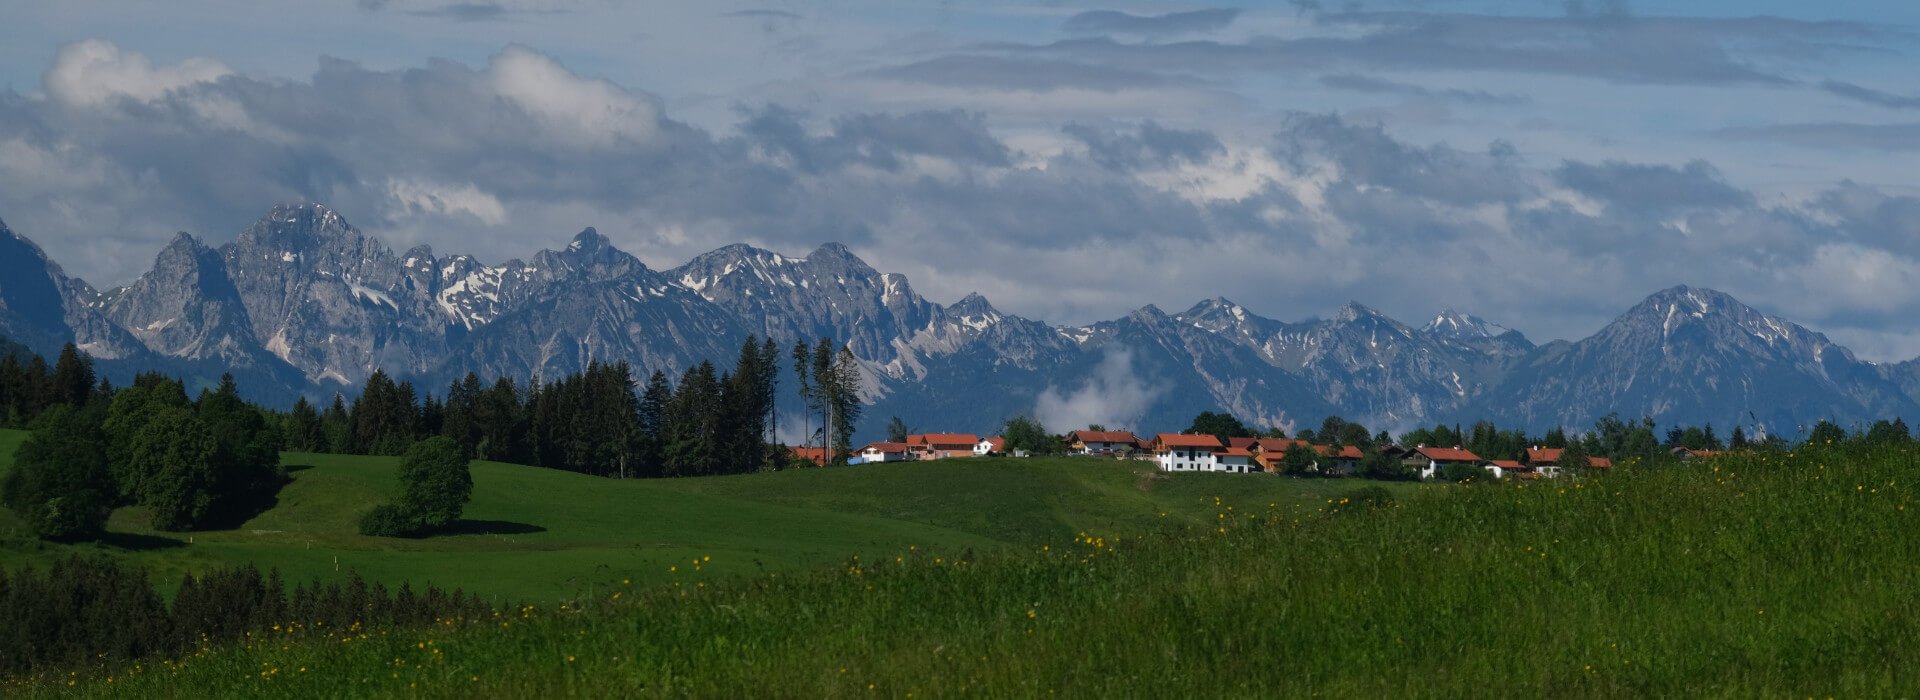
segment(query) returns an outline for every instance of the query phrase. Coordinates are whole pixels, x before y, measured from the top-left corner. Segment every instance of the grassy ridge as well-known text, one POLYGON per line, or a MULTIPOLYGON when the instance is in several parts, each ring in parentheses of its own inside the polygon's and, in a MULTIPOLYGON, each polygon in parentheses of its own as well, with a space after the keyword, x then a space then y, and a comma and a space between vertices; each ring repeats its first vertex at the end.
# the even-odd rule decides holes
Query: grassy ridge
MULTIPOLYGON (((356 534, 356 517, 396 489, 393 458, 289 453, 284 458, 294 477, 273 507, 231 532, 159 533, 146 527, 147 514, 134 507, 115 512, 105 544, 54 545, 23 538, 10 514, 0 510, 0 566, 41 565, 75 552, 104 554, 146 566, 164 586, 177 582, 181 573, 239 561, 280 570, 290 583, 358 574, 391 587, 406 581, 474 591, 491 600, 551 602, 589 595, 618 580, 668 581, 672 565, 710 556, 709 573, 740 574, 819 567, 858 553, 890 552, 910 546, 950 553, 1060 540, 1082 529, 1136 533, 1159 525, 1161 512, 1173 519, 1209 518, 1203 493, 1224 488, 1272 499, 1321 500, 1346 484, 1244 476, 1194 480, 1153 478, 1148 465, 1081 460, 961 460, 932 464, 883 465, 700 479, 618 481, 524 466, 482 462, 472 465, 476 486, 462 534, 419 540, 372 539, 356 534)), ((0 430, 0 464, 7 464, 23 433, 0 430)))
POLYGON ((316 642, 265 640, 159 669, 81 684, 83 694, 135 693, 156 696, 538 696, 563 692, 583 695, 814 696, 892 695, 1265 696, 1317 693, 1339 696, 1905 696, 1920 688, 1907 669, 1920 659, 1920 505, 1910 484, 1920 460, 1904 451, 1844 460, 1832 455, 1732 459, 1667 471, 1630 471, 1585 483, 1429 491, 1385 510, 1337 512, 1224 498, 1205 524, 1191 522, 1147 538, 1081 538, 963 563, 906 550, 811 574, 719 579, 683 570, 670 584, 632 584, 578 611, 542 611, 470 627, 316 642))

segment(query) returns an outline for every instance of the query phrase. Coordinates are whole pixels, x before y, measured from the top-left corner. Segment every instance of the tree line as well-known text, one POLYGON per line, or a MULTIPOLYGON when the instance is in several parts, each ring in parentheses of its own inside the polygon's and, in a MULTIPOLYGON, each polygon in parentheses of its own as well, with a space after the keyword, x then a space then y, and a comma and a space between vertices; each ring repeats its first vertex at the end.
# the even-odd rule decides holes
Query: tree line
POLYGON ((492 617, 495 610, 473 595, 430 587, 418 593, 405 583, 395 592, 358 578, 286 588, 276 570, 264 576, 249 564, 184 575, 170 604, 149 582, 144 572, 103 558, 72 557, 55 563, 43 572, 28 568, 0 573, 0 674, 13 675, 48 669, 73 669, 101 662, 115 664, 156 656, 171 656, 272 631, 285 636, 326 635, 355 627, 425 626, 444 620, 480 620, 492 617))
MULTIPOLYGON (((786 456, 776 441, 776 399, 782 363, 780 348, 771 340, 748 337, 730 371, 723 372, 707 360, 688 368, 675 380, 657 369, 640 385, 629 363, 591 363, 584 371, 549 382, 518 383, 503 377, 488 385, 472 372, 448 386, 442 399, 377 370, 354 400, 338 394, 324 410, 301 398, 284 417, 287 448, 294 451, 397 456, 417 441, 440 435, 450 439, 468 458, 527 464, 610 477, 637 478, 732 474, 784 467, 786 456)), ((817 346, 801 342, 793 352, 806 358, 794 366, 808 410, 819 414, 822 431, 814 434, 821 442, 844 452, 860 413, 857 365, 829 339, 821 339, 817 346)))
POLYGON ((235 524, 258 512, 287 479, 279 461, 282 439, 271 414, 242 400, 230 376, 191 399, 182 382, 157 374, 140 374, 129 388, 115 390, 108 381, 95 382, 90 358, 68 344, 51 373, 34 371, 39 361, 22 365, 9 356, 0 365, 30 368, 0 393, 11 420, 21 421, 31 432, 16 454, 13 467, 0 482, 0 503, 19 515, 32 535, 48 539, 84 539, 100 535, 112 508, 130 505, 146 506, 155 529, 176 531, 235 524))

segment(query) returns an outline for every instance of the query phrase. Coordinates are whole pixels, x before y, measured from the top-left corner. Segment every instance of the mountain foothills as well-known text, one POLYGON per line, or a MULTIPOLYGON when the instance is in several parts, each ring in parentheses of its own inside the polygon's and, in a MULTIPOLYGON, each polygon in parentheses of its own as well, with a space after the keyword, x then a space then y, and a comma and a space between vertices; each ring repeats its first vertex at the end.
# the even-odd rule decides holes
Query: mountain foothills
POLYGON ((127 286, 103 292, 67 275, 32 242, 0 224, 0 334, 49 356, 71 341, 99 360, 102 373, 117 380, 154 368, 204 385, 231 371, 258 401, 290 403, 293 397, 352 393, 377 368, 435 387, 470 372, 521 379, 564 376, 595 362, 625 361, 674 376, 703 360, 727 361, 749 334, 783 344, 823 337, 846 339, 861 364, 863 394, 875 416, 897 415, 916 428, 989 431, 1009 416, 1038 412, 1053 422, 1098 421, 1146 430, 1183 424, 1198 411, 1224 409, 1255 423, 1288 426, 1335 414, 1385 427, 1490 419, 1529 430, 1588 425, 1610 412, 1671 423, 1741 425, 1791 436, 1822 417, 1847 425, 1896 416, 1920 418, 1920 360, 1884 366, 1861 361, 1817 332, 1756 311, 1717 291, 1680 286, 1654 294, 1588 339, 1536 346, 1520 333, 1466 314, 1447 310, 1422 327, 1408 326, 1355 302, 1326 318, 1292 323, 1263 318, 1221 297, 1172 315, 1152 306, 1091 326, 1060 327, 1000 312, 978 293, 946 306, 922 298, 903 275, 877 272, 842 245, 830 243, 799 259, 744 245, 727 245, 671 270, 653 270, 588 227, 563 249, 491 266, 466 255, 438 255, 425 245, 398 254, 321 204, 280 205, 219 249, 182 232, 156 258, 152 269, 127 286))

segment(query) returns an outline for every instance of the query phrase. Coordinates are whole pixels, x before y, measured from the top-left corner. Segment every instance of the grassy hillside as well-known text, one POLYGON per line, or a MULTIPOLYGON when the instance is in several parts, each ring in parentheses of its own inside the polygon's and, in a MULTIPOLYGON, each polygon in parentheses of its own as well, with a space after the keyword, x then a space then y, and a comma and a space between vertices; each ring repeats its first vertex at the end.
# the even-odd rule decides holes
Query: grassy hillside
MULTIPOLYGON (((361 537, 354 528, 357 516, 395 491, 395 459, 294 453, 283 457, 294 477, 273 508, 234 531, 161 533, 145 527, 148 515, 135 507, 116 511, 103 544, 54 545, 23 538, 10 514, 0 513, 0 566, 42 564, 75 551, 101 553, 143 564, 168 586, 185 571, 240 561, 280 570, 290 582, 357 574, 393 586, 403 581, 476 591, 491 600, 553 601, 591 594, 618 580, 663 581, 674 575, 669 568, 701 557, 705 573, 734 574, 816 567, 859 553, 891 552, 911 546, 951 554, 1063 539, 1078 531, 1141 532, 1162 521, 1211 517, 1207 495, 1238 492, 1273 501, 1317 501, 1351 484, 1257 476, 1193 475, 1176 479, 1156 478, 1145 464, 1073 460, 956 460, 948 463, 879 465, 719 478, 619 481, 516 465, 476 462, 474 499, 465 512, 464 533, 414 541, 361 537)), ((22 433, 0 431, 0 463, 7 463, 22 433)))
POLYGON ((471 627, 304 641, 265 640, 113 679, 82 682, 82 694, 187 697, 246 695, 460 696, 629 695, 764 696, 1290 696, 1909 696, 1920 690, 1909 669, 1920 657, 1920 505, 1909 482, 1920 463, 1910 451, 1857 458, 1821 455, 1738 459, 1664 471, 1626 471, 1601 480, 1511 487, 1445 487, 1384 510, 1321 511, 1224 498, 1208 519, 1152 536, 1075 540, 960 563, 904 549, 807 575, 718 580, 684 572, 673 583, 624 586, 583 611, 525 612, 471 627))
POLYGON ((583 612, 535 612, 469 627, 325 641, 263 641, 81 687, 85 694, 443 696, 690 694, 697 696, 847 696, 872 692, 900 696, 1302 696, 1911 696, 1920 686, 1907 672, 1920 654, 1920 569, 1913 565, 1920 510, 1910 479, 1920 463, 1910 452, 1856 458, 1802 453, 1526 487, 1445 487, 1383 510, 1328 512, 1223 499, 1208 525, 1189 524, 1149 537, 1069 541, 961 562, 905 550, 816 573, 718 581, 688 572, 671 584, 624 587, 583 612))

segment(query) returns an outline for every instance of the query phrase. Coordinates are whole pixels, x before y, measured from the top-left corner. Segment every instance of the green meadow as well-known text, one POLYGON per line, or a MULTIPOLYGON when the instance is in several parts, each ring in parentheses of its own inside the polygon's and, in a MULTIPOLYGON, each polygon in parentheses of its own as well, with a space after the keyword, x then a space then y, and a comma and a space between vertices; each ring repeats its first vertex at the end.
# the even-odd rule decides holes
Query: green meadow
MULTIPOLYGON (((675 567, 701 558, 703 572, 740 575, 813 568, 863 553, 891 552, 909 547, 957 555, 1060 541, 1084 530, 1112 533, 1149 531, 1167 520, 1193 522, 1206 517, 1214 494, 1295 503, 1322 501, 1351 485, 1260 476, 1211 475, 1174 479, 1155 475, 1148 464, 1073 459, 1009 460, 990 459, 860 466, 737 476, 660 480, 615 480, 520 465, 478 462, 471 467, 476 486, 459 533, 415 540, 365 537, 356 533, 356 518, 397 491, 396 458, 290 453, 282 457, 293 477, 271 508, 235 530, 183 533, 153 531, 142 508, 122 508, 114 514, 104 543, 65 545, 43 543, 21 534, 11 513, 0 511, 0 566, 41 565, 73 553, 94 553, 138 563, 168 588, 185 573, 237 562, 280 571, 289 583, 354 575, 396 588, 402 582, 475 592, 496 603, 553 602, 593 595, 614 581, 668 581, 675 567)), ((0 431, 0 468, 8 466, 24 432, 0 431)))
MULTIPOLYGON (((726 559, 801 538, 801 532, 756 532, 729 554, 714 539, 678 548, 657 565, 714 550, 712 563, 614 583, 568 603, 507 609, 499 617, 422 629, 271 633, 187 657, 14 682, 9 693, 174 697, 541 697, 550 695, 745 697, 1035 697, 1402 697, 1907 697, 1920 689, 1920 508, 1913 485, 1920 462, 1910 450, 1734 456, 1686 466, 1624 467, 1605 477, 1515 485, 1402 488, 1384 508, 1340 500, 1367 482, 1244 478, 1153 479, 1116 464, 1075 473, 1070 463, 971 463, 971 480, 932 464, 804 472, 655 485, 590 481, 579 491, 707 500, 771 528, 849 517, 841 554, 767 573, 726 568, 726 559), (921 501, 884 498, 915 482, 930 485, 921 501), (1001 499, 1017 501, 982 517, 970 511, 1001 499)), ((485 517, 509 520, 598 511, 592 503, 527 503, 539 498, 483 496, 485 517)), ((486 534, 411 544, 430 552, 460 546, 486 560, 486 534)), ((520 483, 488 466, 479 494, 520 483)), ((365 459, 303 471, 352 470, 365 459)), ((379 556, 409 558, 399 546, 379 556)))

